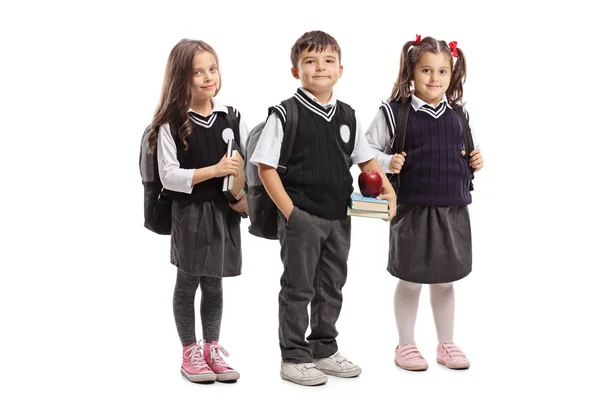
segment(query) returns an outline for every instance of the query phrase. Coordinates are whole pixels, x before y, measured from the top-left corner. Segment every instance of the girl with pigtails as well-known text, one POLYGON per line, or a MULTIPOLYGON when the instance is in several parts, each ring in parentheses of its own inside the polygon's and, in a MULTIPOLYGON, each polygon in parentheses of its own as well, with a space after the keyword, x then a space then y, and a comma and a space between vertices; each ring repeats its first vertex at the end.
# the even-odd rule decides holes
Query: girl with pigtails
POLYGON ((470 133, 468 113, 463 109, 463 86, 466 76, 466 64, 464 54, 454 41, 449 43, 429 37, 422 39, 418 34, 415 41, 409 41, 403 46, 398 77, 387 103, 382 105, 366 134, 369 143, 376 153, 376 158, 386 173, 393 174, 391 179, 397 194, 397 212, 390 225, 389 243, 388 272, 398 279, 394 297, 394 307, 399 339, 395 354, 395 363, 405 370, 426 370, 429 365, 416 346, 414 331, 422 284, 429 284, 431 303, 438 340, 436 361, 451 369, 470 368, 470 362, 462 351, 454 342, 454 320, 455 298, 453 282, 466 277, 472 270, 471 228, 468 209, 471 199, 473 173, 483 168, 483 158, 470 133))

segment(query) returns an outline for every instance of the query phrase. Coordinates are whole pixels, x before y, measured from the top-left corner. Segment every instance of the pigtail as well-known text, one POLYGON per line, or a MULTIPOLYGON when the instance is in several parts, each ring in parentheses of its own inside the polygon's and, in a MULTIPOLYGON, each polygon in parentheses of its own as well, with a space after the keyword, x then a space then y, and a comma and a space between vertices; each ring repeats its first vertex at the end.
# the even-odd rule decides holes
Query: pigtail
POLYGON ((413 45, 413 41, 408 41, 403 46, 401 54, 398 77, 395 83, 390 97, 387 101, 398 101, 404 103, 410 94, 412 75, 412 69, 410 61, 410 50, 413 45))
POLYGON ((466 60, 463 53, 461 49, 457 47, 456 50, 458 52, 458 56, 454 65, 451 79, 450 84, 446 92, 446 96, 451 107, 462 104, 463 89, 463 85, 466 80, 467 71, 466 66, 466 60))

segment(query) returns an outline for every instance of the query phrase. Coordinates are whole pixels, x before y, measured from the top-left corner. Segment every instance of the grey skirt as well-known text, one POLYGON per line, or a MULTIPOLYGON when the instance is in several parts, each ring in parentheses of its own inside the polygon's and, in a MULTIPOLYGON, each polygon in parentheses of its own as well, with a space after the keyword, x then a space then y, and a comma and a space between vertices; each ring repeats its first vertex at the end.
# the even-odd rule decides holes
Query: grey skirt
POLYGON ((241 251, 240 214, 230 208, 226 201, 200 201, 174 200, 172 208, 171 251, 171 263, 178 267, 185 272, 192 275, 200 276, 223 277, 236 276, 241 274, 241 251))
POLYGON ((394 276, 409 282, 429 284, 453 282, 465 277, 472 271, 472 251, 470 221, 467 206, 454 206, 444 207, 413 205, 399 205, 395 216, 390 225, 388 271, 394 276))

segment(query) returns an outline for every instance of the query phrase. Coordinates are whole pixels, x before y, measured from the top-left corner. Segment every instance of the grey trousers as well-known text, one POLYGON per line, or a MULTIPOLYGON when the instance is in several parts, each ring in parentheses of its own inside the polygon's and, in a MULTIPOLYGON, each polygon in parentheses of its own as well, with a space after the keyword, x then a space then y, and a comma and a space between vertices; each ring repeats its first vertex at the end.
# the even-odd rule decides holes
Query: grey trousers
POLYGON ((280 213, 278 223, 278 231, 281 248, 281 257, 284 269, 281 279, 281 290, 279 294, 279 342, 283 361, 297 363, 311 362, 315 359, 329 357, 337 352, 337 332, 335 325, 340 313, 342 304, 342 288, 346 282, 347 272, 347 262, 350 245, 351 228, 350 217, 340 220, 328 220, 317 217, 295 207, 292 212, 288 221, 280 213), (307 308, 310 303, 311 309, 310 320, 311 334, 305 338, 309 322, 309 317, 307 308))

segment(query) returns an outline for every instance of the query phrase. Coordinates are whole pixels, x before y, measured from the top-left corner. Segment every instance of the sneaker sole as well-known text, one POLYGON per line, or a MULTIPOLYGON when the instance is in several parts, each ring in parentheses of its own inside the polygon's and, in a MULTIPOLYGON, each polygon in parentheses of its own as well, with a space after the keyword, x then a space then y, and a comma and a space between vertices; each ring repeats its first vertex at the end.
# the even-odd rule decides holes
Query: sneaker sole
POLYGON ((424 371, 428 369, 428 365, 426 366, 403 366, 398 363, 397 360, 394 360, 395 364, 399 367, 405 370, 412 371, 424 371))
POLYGON ((443 360, 439 359, 435 360, 440 364, 444 365, 445 366, 450 369, 454 369, 458 370, 463 369, 467 369, 470 367, 470 363, 469 362, 452 366, 447 365, 443 360))
POLYGON ((282 379, 304 386, 314 386, 321 385, 327 383, 327 376, 319 377, 308 379, 303 379, 303 380, 291 378, 284 374, 280 372, 280 375, 282 379))
POLYGON ((239 372, 235 371, 231 371, 233 372, 229 372, 220 374, 216 374, 216 380, 220 382, 233 381, 237 380, 241 377, 240 376, 239 372))
POLYGON ((329 375, 342 378, 351 378, 359 376, 362 372, 361 368, 341 372, 328 370, 317 368, 320 371, 328 375, 329 375))
POLYGON ((217 376, 213 373, 209 373, 198 375, 193 375, 189 374, 183 368, 180 370, 182 375, 186 377, 189 381, 197 383, 202 382, 213 382, 217 380, 217 376))

